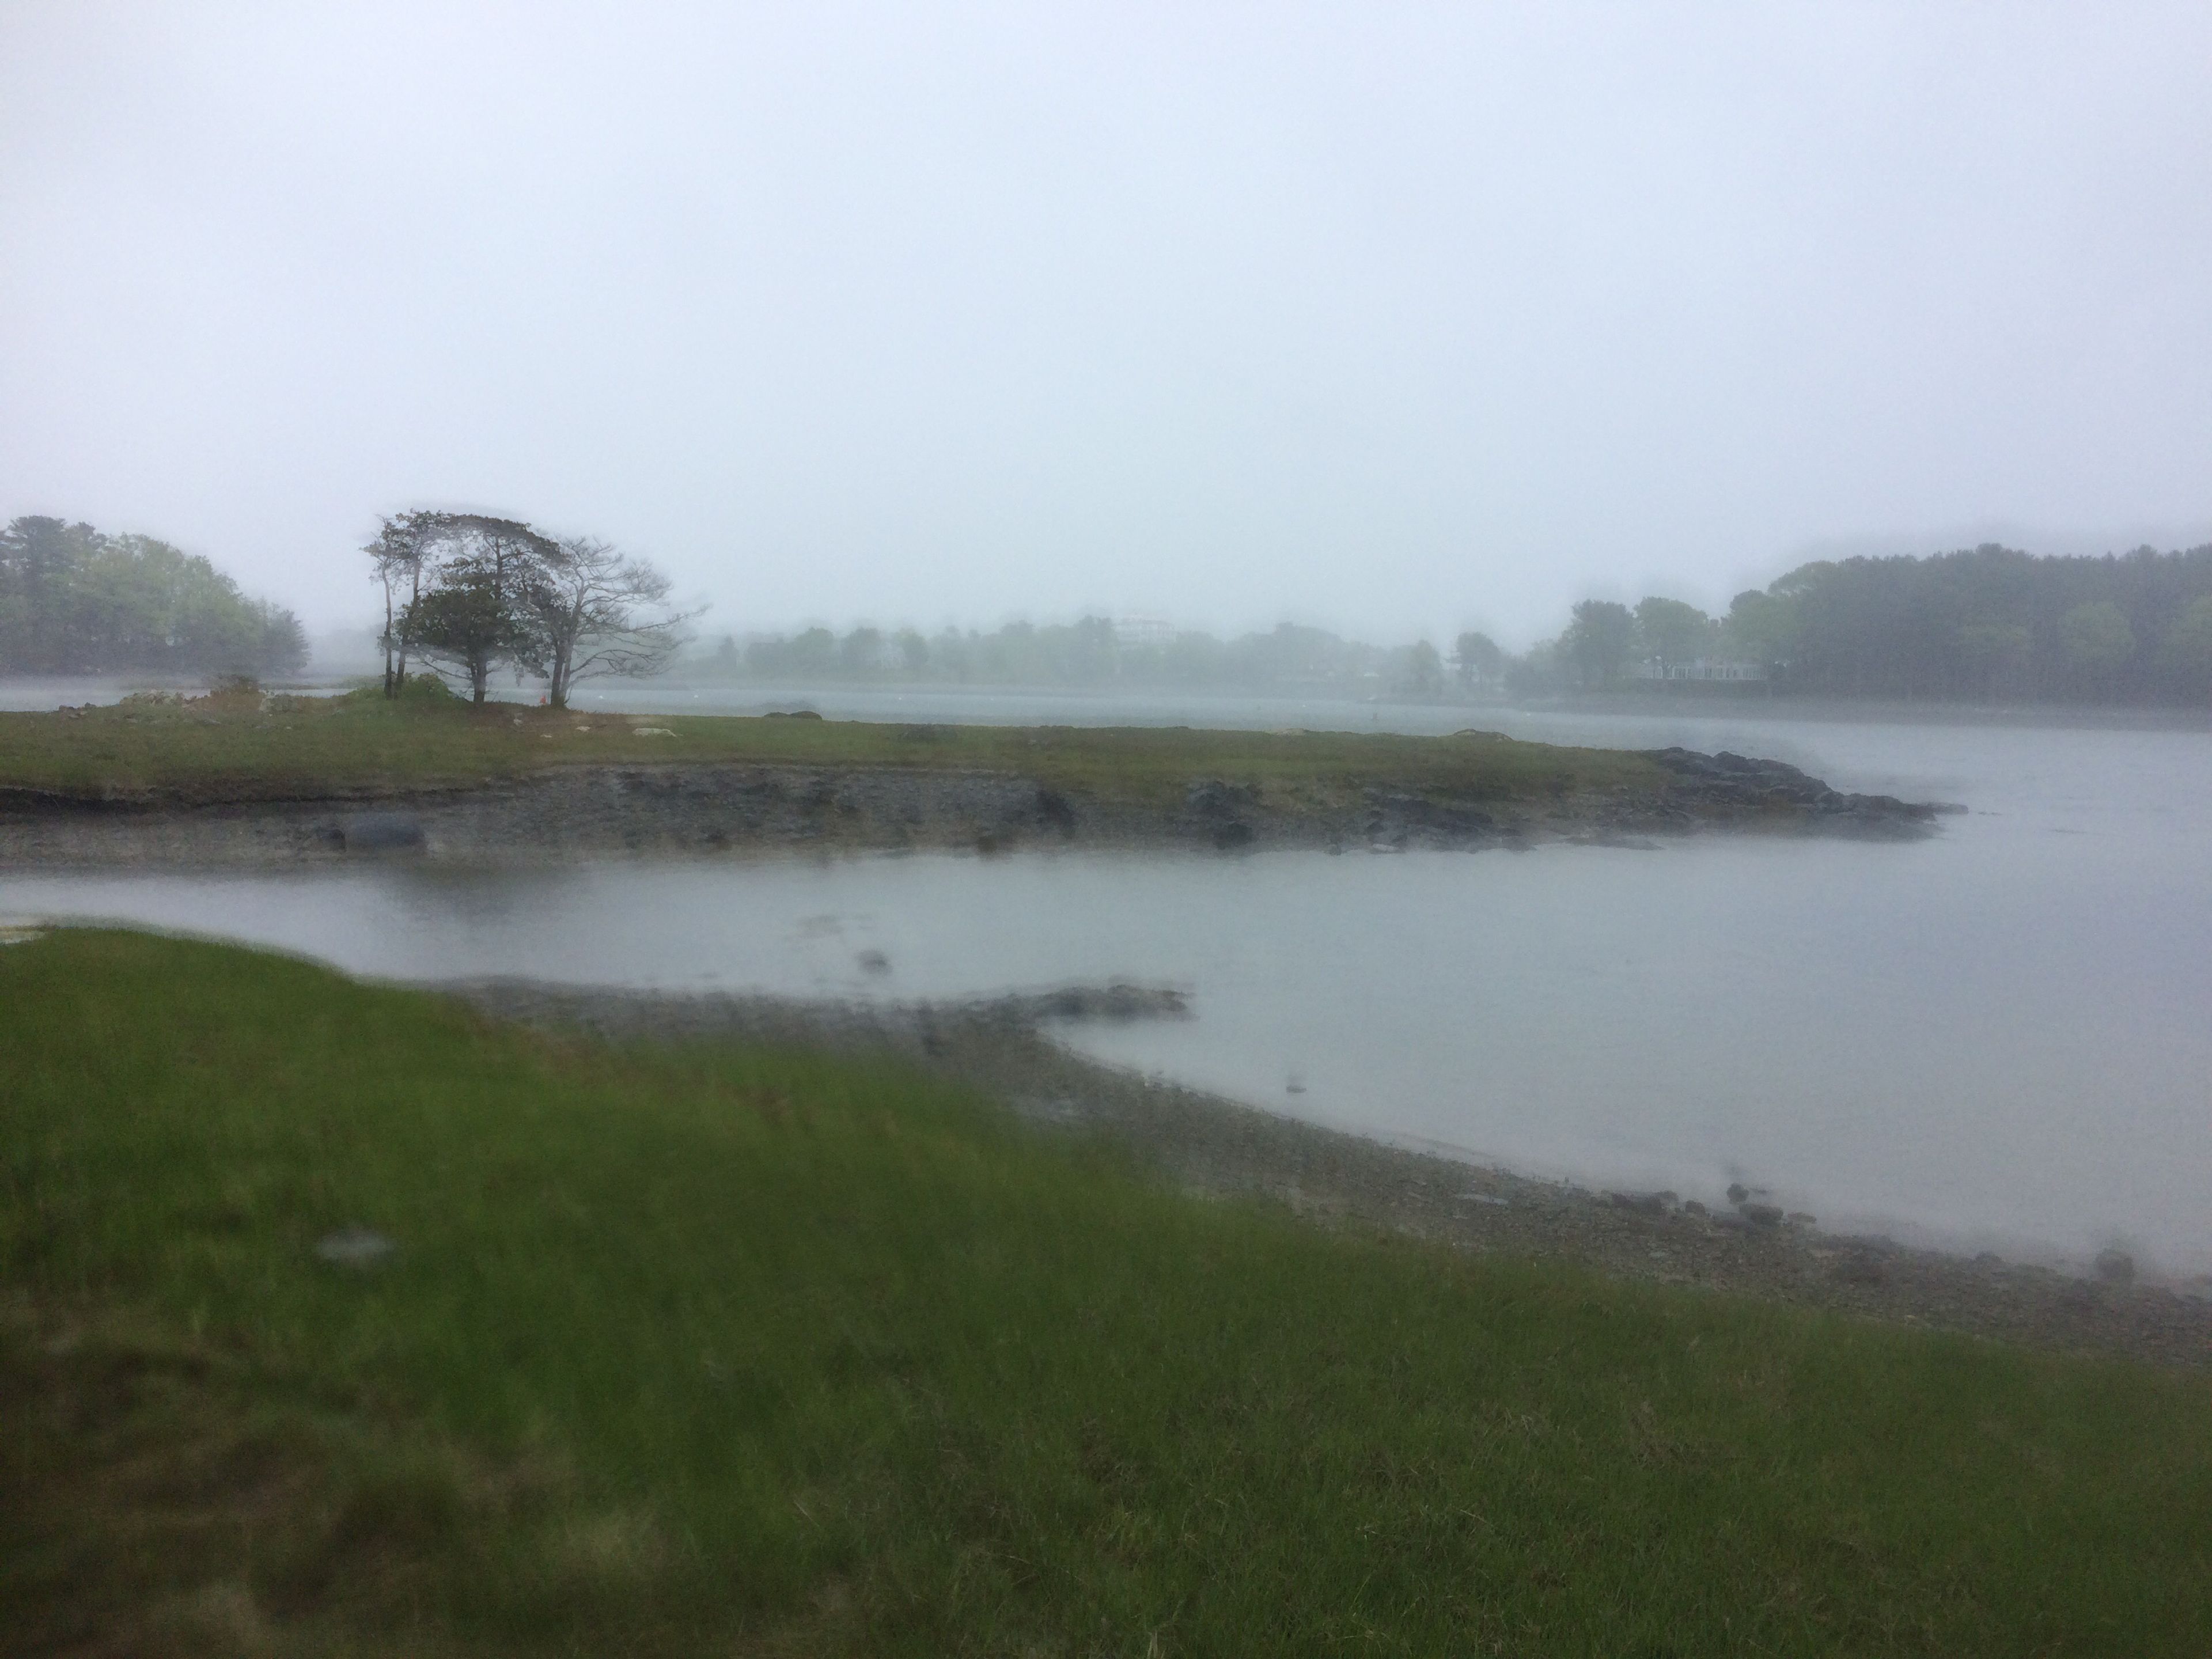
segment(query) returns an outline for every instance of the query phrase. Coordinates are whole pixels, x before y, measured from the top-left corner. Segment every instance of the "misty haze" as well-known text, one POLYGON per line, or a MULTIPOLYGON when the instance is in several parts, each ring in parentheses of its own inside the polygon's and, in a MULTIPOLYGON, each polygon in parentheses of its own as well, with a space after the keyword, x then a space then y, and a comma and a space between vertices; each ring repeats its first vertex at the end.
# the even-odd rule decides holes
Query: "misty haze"
POLYGON ((154 7, 125 1, 0 15, 0 1653, 2197 1653, 2212 1650, 2212 21, 2198 7, 1277 9, 154 7))

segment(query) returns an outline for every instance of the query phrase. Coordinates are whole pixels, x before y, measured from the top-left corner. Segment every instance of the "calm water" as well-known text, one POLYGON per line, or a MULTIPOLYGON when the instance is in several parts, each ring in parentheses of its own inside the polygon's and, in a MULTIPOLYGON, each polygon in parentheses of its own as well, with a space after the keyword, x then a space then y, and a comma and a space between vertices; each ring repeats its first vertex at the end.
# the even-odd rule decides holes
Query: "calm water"
MULTIPOLYGON (((1795 760, 1842 786, 1968 803, 1935 841, 1908 846, 1716 839, 1650 853, 1554 847, 1524 854, 917 857, 608 866, 545 872, 401 865, 258 877, 0 873, 0 912, 116 917, 282 945, 367 973, 419 980, 513 973, 569 981, 921 998, 1124 975, 1190 988, 1194 1021, 1072 1033, 1085 1052, 1327 1122, 1448 1146, 1530 1171, 1710 1195, 1740 1177, 1835 1225, 1880 1225, 1970 1247, 2079 1255, 2116 1241, 2177 1272, 2212 1267, 2212 734, 1546 715, 1484 710, 1476 723, 1557 741, 1727 747, 1795 760), (861 971, 864 951, 890 958, 887 976, 861 971)), ((1414 712, 1471 724, 1466 710, 1414 712)))

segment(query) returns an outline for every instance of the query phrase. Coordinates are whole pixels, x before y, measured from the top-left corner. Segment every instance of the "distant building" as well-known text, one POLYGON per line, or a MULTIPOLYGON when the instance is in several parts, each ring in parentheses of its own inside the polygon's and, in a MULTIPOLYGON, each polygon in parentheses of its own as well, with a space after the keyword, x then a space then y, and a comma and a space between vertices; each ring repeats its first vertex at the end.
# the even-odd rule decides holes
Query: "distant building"
POLYGON ((1686 662, 1647 661, 1638 665, 1634 677, 1639 679, 1695 682, 1732 682, 1762 681, 1768 678, 1765 664, 1752 660, 1714 658, 1700 658, 1686 662))

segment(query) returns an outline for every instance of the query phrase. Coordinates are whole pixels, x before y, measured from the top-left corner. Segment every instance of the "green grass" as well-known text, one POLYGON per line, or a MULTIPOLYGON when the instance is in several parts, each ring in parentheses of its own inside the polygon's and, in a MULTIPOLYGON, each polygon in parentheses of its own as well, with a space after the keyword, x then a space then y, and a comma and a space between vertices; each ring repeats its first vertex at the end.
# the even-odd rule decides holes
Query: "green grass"
POLYGON ((2212 1382, 2113 1364, 2076 1361, 1305 1228, 1275 1212, 1185 1200, 1093 1152, 1040 1139, 960 1091, 896 1064, 730 1047, 625 1049, 494 1025, 447 1001, 245 951, 117 933, 66 930, 0 950, 0 1650, 320 1654, 2200 1654, 2212 1650, 2212 1382), (315 1240, 356 1222, 400 1242, 391 1265, 363 1274, 319 1264, 315 1240))
POLYGON ((1378 783, 1493 799, 1537 799, 1587 791, 1663 791, 1669 775, 1635 754, 1474 738, 1162 729, 884 725, 841 721, 700 716, 620 717, 495 705, 480 711, 443 697, 388 702, 372 690, 335 699, 206 700, 185 705, 128 705, 64 714, 0 714, 0 785, 80 796, 251 800, 470 784, 564 764, 671 761, 1007 770, 1099 799, 1177 803, 1194 778, 1248 781, 1319 804, 1378 783), (674 734, 640 738, 639 724, 674 734))

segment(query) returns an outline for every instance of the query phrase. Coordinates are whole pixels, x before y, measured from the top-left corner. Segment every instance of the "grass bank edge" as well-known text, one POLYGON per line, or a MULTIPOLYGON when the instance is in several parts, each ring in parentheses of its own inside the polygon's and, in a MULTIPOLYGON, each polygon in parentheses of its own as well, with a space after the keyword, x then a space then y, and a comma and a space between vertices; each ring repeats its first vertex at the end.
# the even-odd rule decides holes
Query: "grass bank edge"
POLYGON ((1184 1200, 1097 1150, 1041 1139, 986 1103, 891 1061, 716 1045, 648 1050, 520 1031, 425 994, 362 985, 293 959, 126 933, 65 930, 2 951, 0 1254, 9 1484, 37 1499, 3 1522, 7 1599, 63 1632, 118 1620, 216 1652, 238 1642, 552 1651, 618 1637, 627 1651, 938 1652, 1418 1651, 2203 1651, 2212 1628, 2212 1382, 2062 1358, 1376 1239, 1324 1236, 1268 1211, 1184 1200), (400 1241, 390 1267, 354 1275, 316 1261, 316 1238, 358 1222, 400 1241))

